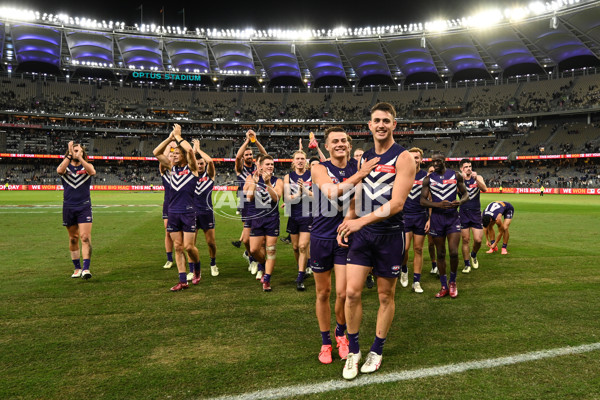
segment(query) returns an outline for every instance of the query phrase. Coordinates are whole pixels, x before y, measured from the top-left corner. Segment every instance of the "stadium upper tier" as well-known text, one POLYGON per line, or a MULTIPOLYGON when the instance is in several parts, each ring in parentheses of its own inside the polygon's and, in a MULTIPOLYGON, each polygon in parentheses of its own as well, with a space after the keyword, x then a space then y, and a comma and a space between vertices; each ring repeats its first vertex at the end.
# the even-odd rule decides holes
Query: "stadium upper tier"
POLYGON ((385 85, 392 86, 414 82, 456 82, 464 80, 504 78, 531 73, 540 74, 599 65, 600 19, 600 1, 554 1, 549 7, 536 3, 498 19, 496 13, 490 13, 477 21, 466 19, 390 27, 320 31, 298 36, 267 32, 192 30, 158 26, 126 27, 124 23, 100 22, 60 15, 44 14, 0 8, 0 53, 3 68, 8 71, 41 71, 64 75, 93 74, 101 70, 123 79, 135 74, 159 81, 183 79, 206 85, 230 85, 243 83, 249 85, 312 87, 322 86, 385 85))
POLYGON ((0 89, 0 113, 6 114, 23 112, 59 116, 123 119, 181 120, 215 122, 283 122, 356 122, 362 124, 369 119, 369 109, 378 101, 387 101, 395 106, 400 124, 407 127, 410 122, 439 122, 445 119, 508 118, 560 113, 596 113, 600 111, 600 73, 590 75, 592 69, 562 78, 546 80, 530 77, 504 84, 479 85, 472 83, 467 86, 423 85, 415 86, 408 90, 387 89, 375 90, 335 90, 325 93, 311 93, 274 90, 268 92, 241 90, 211 91, 192 86, 151 85, 146 83, 80 79, 60 80, 56 77, 22 74, 15 74, 3 77, 0 89))

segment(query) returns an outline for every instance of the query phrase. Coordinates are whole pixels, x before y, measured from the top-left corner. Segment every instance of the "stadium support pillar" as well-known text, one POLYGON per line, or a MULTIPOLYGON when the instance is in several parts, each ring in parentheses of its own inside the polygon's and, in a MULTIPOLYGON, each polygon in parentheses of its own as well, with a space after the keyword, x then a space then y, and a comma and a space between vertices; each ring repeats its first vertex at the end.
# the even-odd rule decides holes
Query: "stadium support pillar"
POLYGON ((538 116, 534 117, 533 124, 533 126, 537 128, 538 124, 538 117, 536 117, 538 116))
POLYGON ((588 113, 587 116, 587 125, 590 125, 591 123, 591 113, 588 113))

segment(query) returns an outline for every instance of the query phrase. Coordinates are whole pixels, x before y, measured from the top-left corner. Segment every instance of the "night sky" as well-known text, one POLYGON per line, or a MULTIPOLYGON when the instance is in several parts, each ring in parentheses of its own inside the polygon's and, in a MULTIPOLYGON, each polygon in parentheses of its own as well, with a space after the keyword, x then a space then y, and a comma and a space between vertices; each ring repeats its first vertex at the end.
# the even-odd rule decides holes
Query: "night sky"
POLYGON ((13 6, 51 13, 65 12, 70 16, 86 17, 99 20, 124 21, 128 26, 140 22, 140 12, 138 8, 143 3, 144 23, 162 24, 161 7, 165 6, 165 25, 182 26, 182 14, 178 12, 184 8, 187 28, 212 28, 299 29, 303 28, 328 29, 343 26, 347 28, 404 24, 429 21, 440 18, 451 19, 475 14, 478 9, 496 7, 504 8, 520 3, 505 0, 461 1, 442 0, 398 1, 378 1, 375 6, 366 5, 361 7, 352 6, 350 2, 337 2, 309 0, 301 2, 275 1, 194 1, 150 1, 134 0, 130 1, 100 0, 92 1, 58 0, 50 2, 43 0, 25 0, 16 2, 9 0, 1 4, 5 6, 13 6))

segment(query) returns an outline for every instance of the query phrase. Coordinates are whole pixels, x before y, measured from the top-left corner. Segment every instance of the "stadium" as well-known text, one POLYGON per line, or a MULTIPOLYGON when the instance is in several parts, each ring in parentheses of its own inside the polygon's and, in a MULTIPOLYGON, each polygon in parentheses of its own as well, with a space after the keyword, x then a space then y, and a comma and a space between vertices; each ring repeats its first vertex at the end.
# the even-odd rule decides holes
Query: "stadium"
MULTIPOLYGON (((372 27, 317 29, 229 29, 174 26, 114 21, 0 6, 0 189, 2 340, 0 397, 33 399, 98 398, 367 398, 600 398, 597 321, 597 215, 600 187, 600 1, 559 1, 490 11, 464 18, 372 27), (462 296, 451 301, 433 299, 440 281, 424 273, 423 296, 398 287, 395 318, 381 371, 346 383, 341 379, 342 361, 322 366, 316 358, 319 343, 314 284, 309 278, 306 292, 295 291, 296 266, 291 246, 279 242, 273 294, 262 293, 234 242, 243 228, 226 196, 236 190, 234 162, 250 128, 275 162, 275 176, 282 177, 290 171, 292 155, 302 140, 309 157, 318 153, 307 145, 313 133, 323 153, 325 129, 340 125, 349 133, 354 148, 370 149, 375 145, 367 124, 372 106, 380 102, 392 103, 397 113, 394 141, 405 148, 423 148, 426 167, 435 151, 444 153, 448 168, 458 169, 459 160, 469 158, 488 186, 481 207, 496 199, 513 203, 516 209, 509 255, 481 254, 481 269, 458 278, 462 296), (170 293, 167 286, 176 279, 176 271, 164 269, 164 231, 161 219, 164 186, 153 151, 169 134, 174 124, 181 124, 184 139, 199 139, 201 149, 215 160, 214 202, 225 207, 216 219, 219 277, 204 273, 202 282, 184 293, 170 293), (83 144, 96 171, 90 191, 95 214, 93 280, 72 280, 64 228, 60 227, 64 185, 56 171, 71 140, 83 144)), ((363 342, 370 340, 377 311, 377 291, 364 288, 363 342)), ((206 243, 197 241, 203 265, 208 266, 206 243)), ((281 233, 288 217, 281 215, 281 233)))

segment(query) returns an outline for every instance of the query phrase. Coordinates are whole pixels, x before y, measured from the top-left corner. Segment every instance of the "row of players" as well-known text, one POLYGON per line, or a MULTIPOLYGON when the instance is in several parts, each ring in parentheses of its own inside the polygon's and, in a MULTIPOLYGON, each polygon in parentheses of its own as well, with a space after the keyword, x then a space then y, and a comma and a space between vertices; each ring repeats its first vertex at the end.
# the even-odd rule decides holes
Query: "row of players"
MULTIPOLYGON (((356 378, 361 357, 358 334, 362 316, 361 292, 370 271, 377 277, 379 304, 375 339, 360 372, 369 373, 380 369, 383 347, 395 313, 394 299, 396 283, 405 262, 406 229, 410 231, 415 242, 422 242, 428 227, 438 251, 437 260, 442 288, 436 297, 457 297, 456 280, 460 226, 457 208, 469 202, 468 186, 480 191, 477 176, 465 177, 446 168, 442 154, 434 155, 432 164, 434 171, 430 174, 419 171, 422 154, 417 148, 409 152, 394 142, 392 134, 395 127, 395 110, 387 102, 373 106, 369 123, 375 146, 363 154, 356 167, 349 162, 348 134, 339 127, 329 128, 325 134, 325 147, 331 158, 315 164, 307 171, 298 151, 294 156, 295 171, 287 176, 287 200, 310 198, 312 215, 294 216, 293 205, 303 207, 303 201, 291 204, 292 224, 298 224, 298 235, 304 232, 305 255, 315 276, 317 318, 322 338, 319 360, 326 364, 332 363, 332 341, 330 335, 330 311, 331 273, 336 277, 335 336, 339 357, 346 360, 342 376, 347 379, 356 378), (446 280, 445 241, 449 243, 451 264, 450 285, 446 280), (419 211, 411 213, 410 201, 418 203, 419 211)), ((210 191, 202 185, 210 186, 215 170, 209 156, 201 151, 197 142, 192 146, 181 137, 181 126, 176 125, 170 135, 153 151, 164 171, 169 171, 166 227, 175 250, 180 282, 170 290, 177 291, 188 288, 184 249, 187 253, 195 284, 201 279, 199 254, 195 245, 197 227, 204 230, 211 254, 211 274, 218 275, 214 239, 214 216, 205 217, 208 212, 196 214, 195 198, 203 198, 205 210, 212 208, 210 191), (177 146, 168 150, 172 141, 177 146)), ((262 153, 255 164, 247 145, 257 138, 250 130, 247 139, 240 151, 243 156, 236 164, 237 172, 244 177, 243 193, 247 196, 242 213, 246 234, 242 236, 252 259, 264 273, 261 278, 264 291, 271 291, 270 281, 275 267, 277 238, 279 234, 279 201, 284 195, 284 181, 273 176, 274 165, 272 157, 262 153)), ((76 275, 89 278, 89 257, 91 253, 91 203, 89 199, 89 177, 95 173, 81 146, 70 143, 66 156, 58 169, 65 185, 64 224, 69 232, 71 253, 76 275), (84 269, 79 268, 78 239, 81 235, 84 258, 84 269)), ((492 219, 500 226, 506 244, 511 213, 506 213, 502 223, 500 210, 511 210, 509 203, 495 202, 486 208, 483 224, 487 226, 489 250, 495 249, 492 219)), ((298 258, 299 271, 306 265, 298 258)), ((477 250, 470 254, 475 262, 477 250)), ((419 278, 415 268, 415 282, 419 278)))

